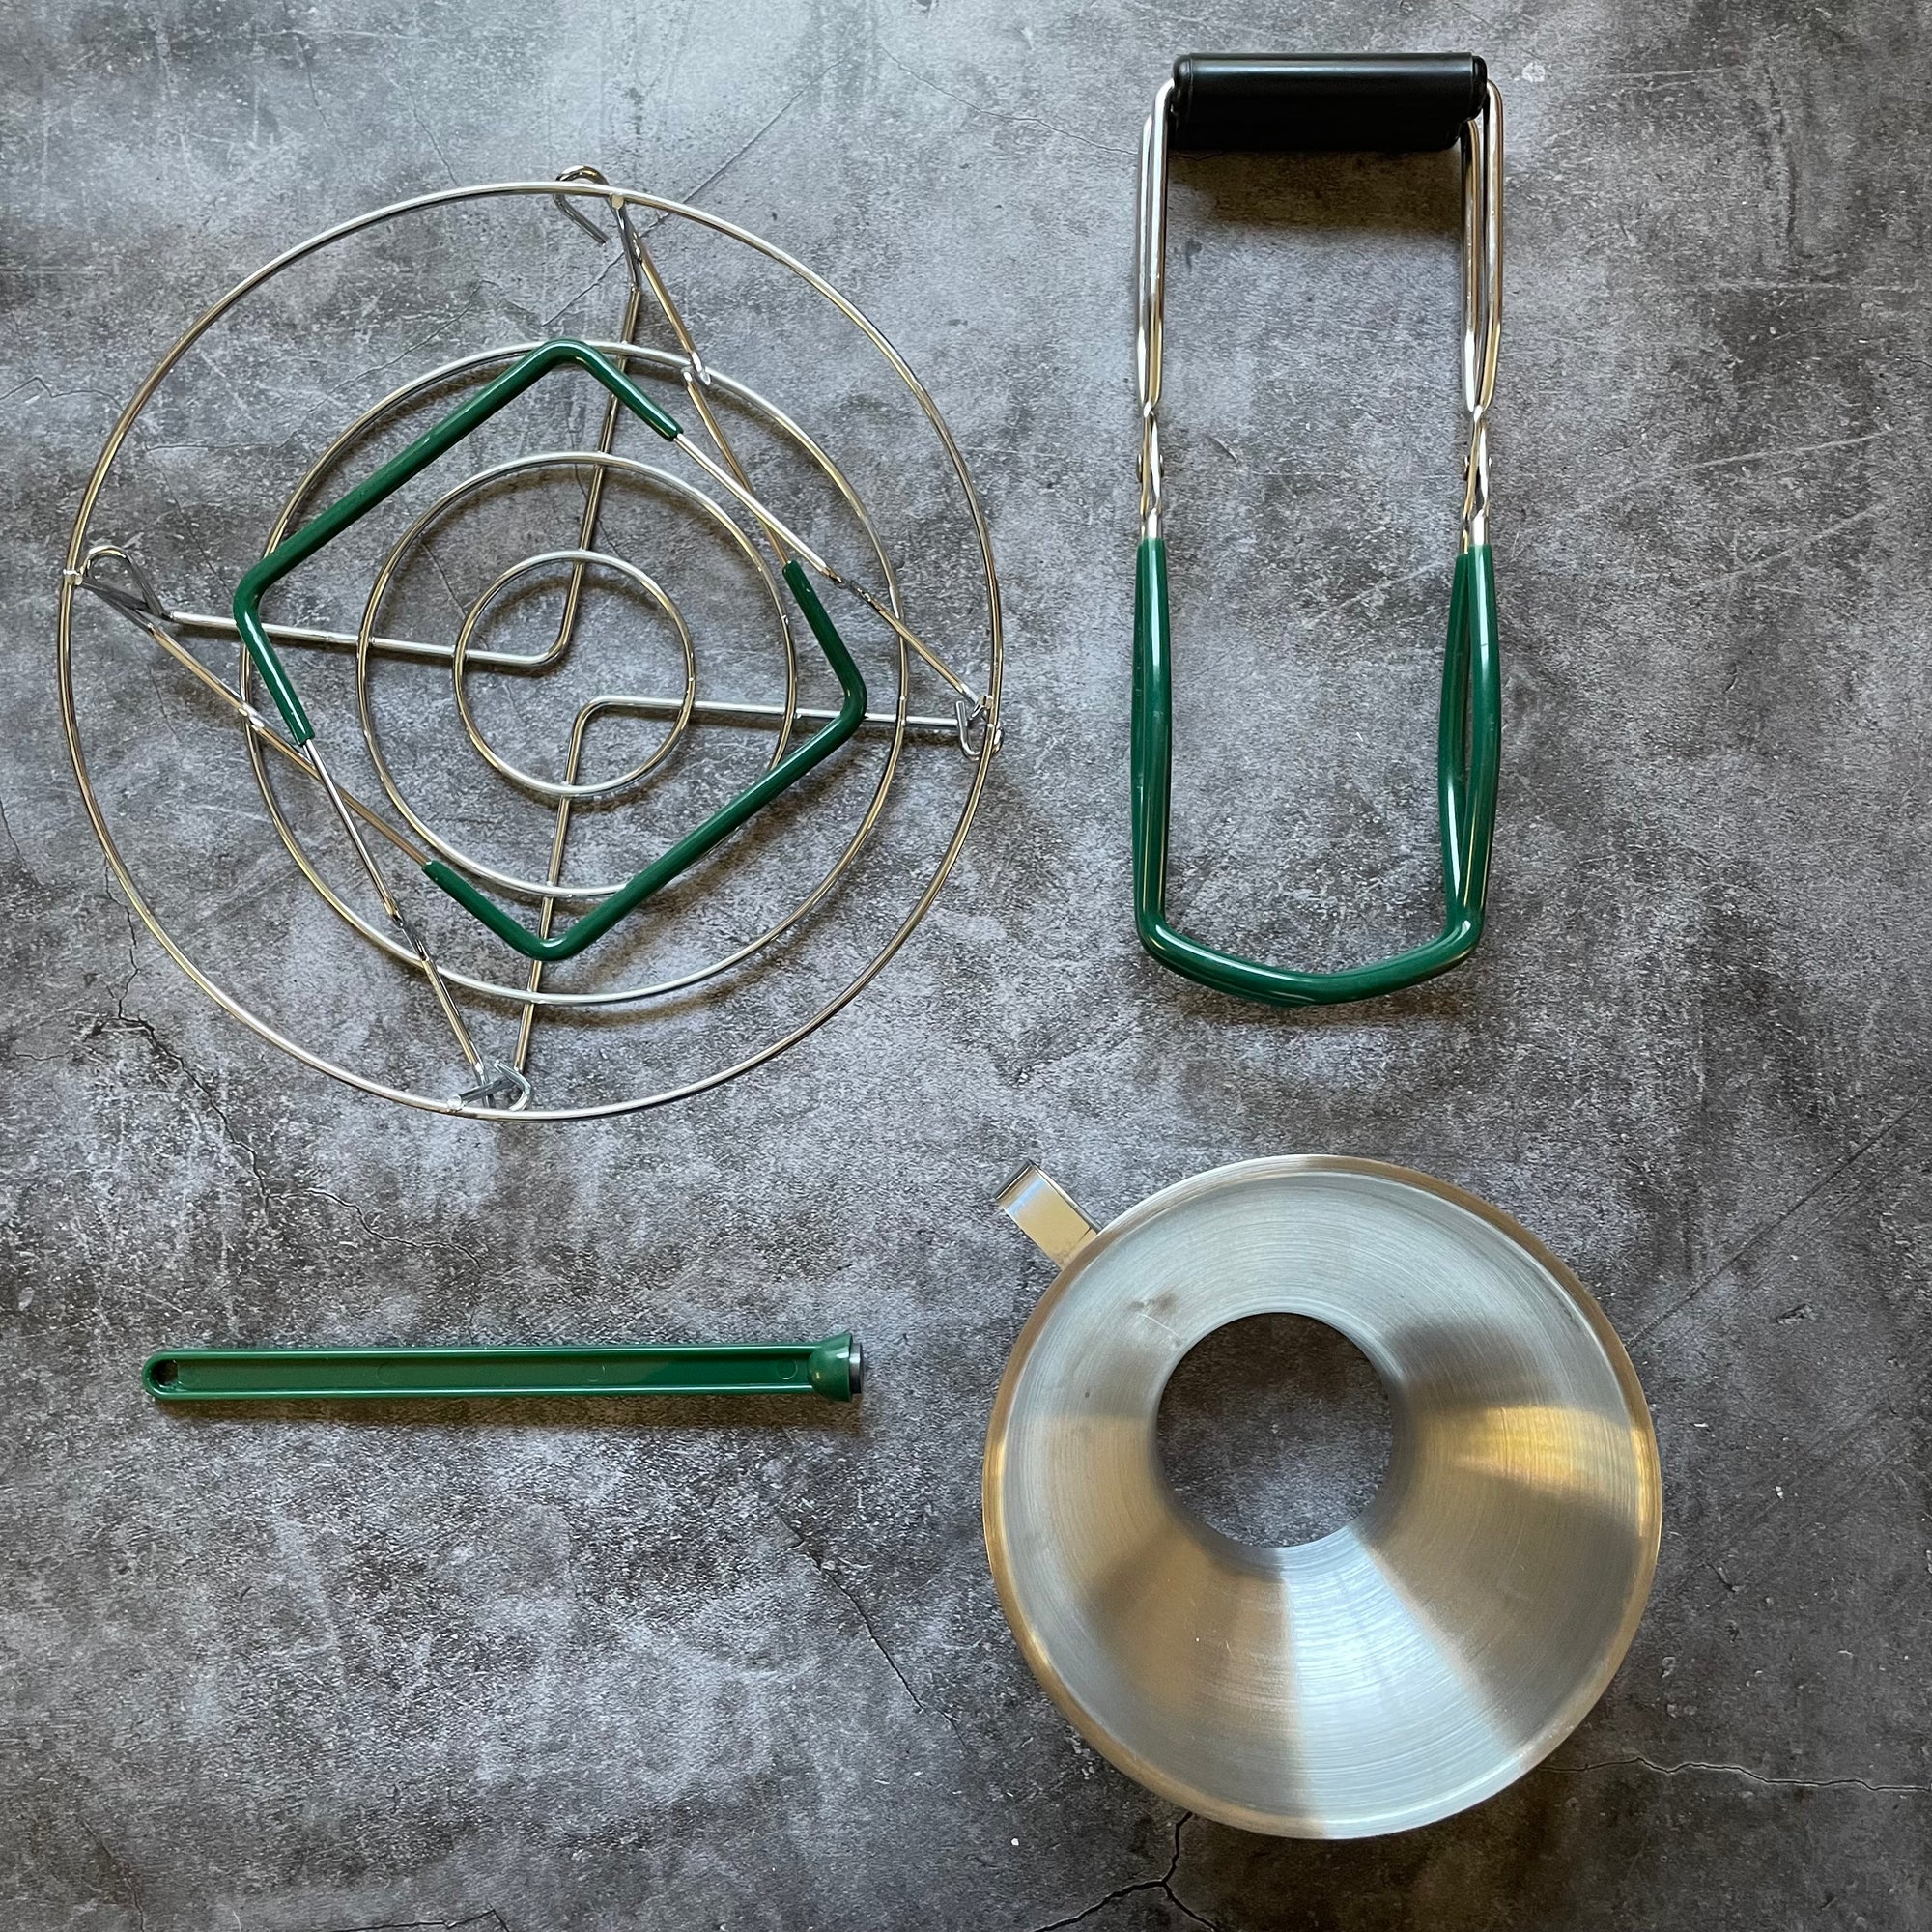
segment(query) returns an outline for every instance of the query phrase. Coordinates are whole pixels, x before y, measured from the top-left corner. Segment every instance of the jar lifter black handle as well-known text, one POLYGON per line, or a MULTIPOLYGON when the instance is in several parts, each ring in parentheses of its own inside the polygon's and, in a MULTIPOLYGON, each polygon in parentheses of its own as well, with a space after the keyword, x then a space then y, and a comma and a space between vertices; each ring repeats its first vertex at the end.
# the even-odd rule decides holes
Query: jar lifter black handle
POLYGON ((1285 56, 1195 54, 1177 60, 1169 119, 1170 146, 1176 151, 1350 151, 1425 152, 1449 148, 1460 140, 1465 123, 1482 112, 1487 75, 1484 60, 1471 54, 1411 53, 1285 56))

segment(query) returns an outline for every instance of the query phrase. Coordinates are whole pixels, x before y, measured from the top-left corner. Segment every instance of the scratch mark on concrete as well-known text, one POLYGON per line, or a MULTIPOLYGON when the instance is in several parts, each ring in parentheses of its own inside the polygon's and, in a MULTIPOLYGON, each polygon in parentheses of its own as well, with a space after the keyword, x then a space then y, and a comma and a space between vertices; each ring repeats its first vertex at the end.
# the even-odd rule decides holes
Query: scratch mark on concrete
POLYGON ((1759 1774, 1740 1765, 1718 1761, 1686 1760, 1666 1765, 1637 1753, 1576 1767, 1551 1767, 1560 1775, 1578 1776, 1608 1769, 1633 1766, 1668 1778, 1697 1774, 1736 1777, 1757 1785, 1804 1791, 1815 1791, 1844 1787, 1861 1789, 1877 1795, 1932 1796, 1932 1784, 1902 1784, 1881 1783, 1849 1776, 1809 1779, 1759 1774))
POLYGON ((1753 462, 1765 462, 1861 447, 1897 433, 1889 425, 1861 435, 1799 445, 1770 446, 1734 453, 1677 467, 1635 479, 1562 513, 1541 526, 1547 529, 1578 520, 1605 506, 1649 489, 1663 488, 1683 478, 1717 469, 1737 467, 1753 462))
POLYGON ((1794 544, 1727 571, 1682 587, 1680 595, 1697 595, 1765 570, 1814 548, 1873 518, 1889 506, 1889 499, 1880 499, 1834 523, 1810 532, 1794 544))
POLYGON ((1776 1233, 1813 1199, 1891 1134, 1922 1106, 1925 1096, 1922 1093, 1867 1137, 1795 1200, 1748 1236, 1735 1251, 1692 1287, 1682 1298, 1632 1333, 1628 1345, 1633 1349, 1674 1319, 1725 1275, 1749 1253, 1776 1233))
POLYGON ((1100 141, 1047 121, 999 110, 947 88, 900 60, 883 48, 879 48, 880 58, 921 86, 974 112, 1015 126, 1041 129, 1094 152, 1111 155, 1120 152, 1118 144, 1100 141))

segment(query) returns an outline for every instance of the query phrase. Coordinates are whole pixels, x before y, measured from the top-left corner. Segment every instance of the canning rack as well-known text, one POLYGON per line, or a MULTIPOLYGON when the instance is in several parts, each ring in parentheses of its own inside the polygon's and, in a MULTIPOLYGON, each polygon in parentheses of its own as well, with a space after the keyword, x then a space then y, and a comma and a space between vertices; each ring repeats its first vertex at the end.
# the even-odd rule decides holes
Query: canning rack
MULTIPOLYGON (((933 399, 885 335, 825 279, 772 243, 723 218, 578 168, 555 180, 451 188, 358 215, 286 251, 215 302, 159 359, 112 430, 82 498, 60 584, 57 641, 64 720, 82 798, 117 884, 145 927, 215 1004, 298 1061, 377 1095, 440 1113, 493 1119, 570 1120, 646 1109, 718 1087, 800 1043, 858 995, 901 947, 954 868, 1000 740, 1001 615, 989 532, 962 455, 933 399), (170 595, 175 547, 109 524, 102 497, 139 453, 130 439, 197 349, 219 361, 236 320, 276 299, 278 276, 430 218, 477 211, 526 215, 614 252, 624 296, 615 329, 468 348, 390 388, 327 439, 275 511, 259 550, 207 562, 235 592, 231 616, 191 609, 170 595), (892 436, 888 494, 863 487, 832 423, 813 426, 707 357, 664 259, 683 236, 726 244, 827 310, 844 342, 855 330, 923 437, 892 436), (705 618, 685 607, 657 558, 624 554, 611 527, 623 496, 675 525, 681 557, 708 540, 701 578, 735 572, 776 639, 781 688, 756 696, 704 691, 705 618), (572 710, 547 763, 504 745, 486 698, 497 683, 534 690, 571 668, 593 598, 614 590, 655 640, 676 668, 663 687, 596 691, 572 710), (493 564, 473 596, 450 586, 437 546, 473 511, 561 484, 579 493, 570 525, 493 564), (155 884, 152 824, 196 822, 207 759, 248 774, 250 839, 223 876, 184 838, 180 877, 155 884), (193 733, 169 819, 127 725, 128 625, 158 648, 156 702, 170 732, 191 705, 193 733), (280 581, 384 515, 408 521, 339 569, 365 571, 359 621, 278 621, 280 581), (492 415, 520 418, 556 387, 581 402, 586 370, 603 387, 593 434, 489 459, 479 436, 492 415), (902 497, 918 500, 922 543, 943 523, 959 568, 915 623, 892 526, 902 497), (229 971, 207 955, 270 866, 279 927, 229 971), (767 734, 763 765, 737 782, 716 777, 691 748, 711 729, 767 734), (461 613, 450 638, 396 616, 400 591, 430 565, 461 613), (490 631, 516 605, 555 604, 539 649, 507 649, 490 631), (585 741, 630 720, 663 733, 594 777, 585 741), (440 704, 384 715, 384 677, 440 673, 440 704), (732 927, 720 952, 671 944, 686 926, 732 927), (371 471, 371 452, 428 413, 432 426, 371 471), (90 754, 104 743, 131 776, 118 795, 90 754), (623 445, 644 428, 671 446, 664 464, 623 445), (503 823, 473 834, 478 781, 503 823), (440 1073, 392 1074, 398 1055, 416 1067, 434 1041, 440 1073), (626 1063, 626 1037, 666 1043, 626 1063), (305 1027, 299 1009, 320 985, 330 990, 305 1027), (359 1065, 334 1043, 348 1037, 368 1050, 359 1065), (595 858, 573 860, 595 818, 595 858), (584 876, 619 850, 615 877, 584 876), (253 970, 279 943, 281 971, 253 970), (91 709, 89 677, 113 702, 91 709), (475 765, 455 779, 450 747, 475 765)), ((883 406, 841 368, 838 407, 877 418, 883 406)))

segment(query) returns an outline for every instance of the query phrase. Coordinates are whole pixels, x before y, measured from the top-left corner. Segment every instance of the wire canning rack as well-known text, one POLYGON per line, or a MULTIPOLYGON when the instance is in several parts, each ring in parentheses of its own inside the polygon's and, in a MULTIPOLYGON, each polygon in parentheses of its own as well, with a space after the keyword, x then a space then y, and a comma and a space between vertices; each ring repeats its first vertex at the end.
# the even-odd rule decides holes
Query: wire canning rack
POLYGON ((59 589, 57 653, 64 718, 81 794, 113 873, 140 921, 203 992, 276 1048, 371 1094, 441 1114, 558 1121, 643 1110, 720 1086, 802 1041, 869 984, 930 908, 959 855, 998 744, 1002 623, 989 531, 957 442, 929 393, 881 331, 822 275, 729 220, 577 170, 557 180, 446 189, 359 215, 287 250, 216 301, 161 357, 114 426, 83 495, 59 589), (251 656, 229 607, 243 574, 300 536, 557 337, 577 337, 615 379, 567 370, 530 383, 292 570, 262 611, 269 658, 251 656), (701 849, 577 957, 525 957, 449 895, 458 891, 540 952, 672 845, 701 849), (688 834, 763 787, 767 794, 707 850, 688 834), (277 716, 276 657, 300 697, 277 716), (642 433, 676 411, 670 449, 642 433), (825 630, 849 646, 848 679, 825 630))

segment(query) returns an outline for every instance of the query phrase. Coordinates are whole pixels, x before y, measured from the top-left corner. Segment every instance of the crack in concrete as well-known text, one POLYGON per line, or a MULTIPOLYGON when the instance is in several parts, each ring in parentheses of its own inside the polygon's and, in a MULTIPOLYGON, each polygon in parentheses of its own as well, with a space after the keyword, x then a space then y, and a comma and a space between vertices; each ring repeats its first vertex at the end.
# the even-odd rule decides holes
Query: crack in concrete
POLYGON ((1158 1877, 1136 1882, 1118 1888, 1075 1914, 1034 1928, 1032 1932, 1059 1932, 1081 1923, 1120 1899, 1157 1889, 1190 1921, 1212 1932, 1222 1932, 1217 1923, 1193 1909, 1174 1890, 1172 1882, 1182 1854, 1181 1839, 1185 1825, 1193 1820, 1196 1814, 1184 1810, 1175 1823, 1172 1855, 1166 1871, 1158 1877))
POLYGON ((144 1932, 148 1922, 141 1889, 130 1869, 107 1842, 89 1817, 82 1802, 94 1797, 93 1790, 65 1759, 55 1754, 50 1762, 57 1777, 69 1787, 73 1795, 72 1815, 82 1832, 98 1851, 105 1866, 110 1885, 120 1895, 119 1902, 134 1914, 137 1932, 144 1932))
MULTIPOLYGON (((825 78, 832 69, 829 64, 821 68, 801 84, 753 134, 694 187, 684 192, 679 198, 686 205, 694 204, 698 196, 706 192, 771 132, 808 92, 825 78)), ((661 215, 645 232, 651 232, 667 218, 661 215)))
POLYGON ((443 1918, 425 1920, 391 1921, 339 1927, 318 1928, 318 1932, 463 1932, 463 1928, 491 1928, 491 1932, 510 1932, 510 1928, 496 1908, 487 1908, 479 1913, 467 1915, 454 1920, 443 1918))
POLYGON ((11 848, 21 871, 37 884, 39 883, 27 862, 17 838, 14 833, 6 811, 4 798, 0 796, 0 835, 4 835, 7 843, 11 848))
POLYGON ((774 1508, 771 1516, 792 1538, 796 1547, 807 1558, 821 1577, 850 1607, 859 1619, 868 1639, 898 1682, 915 1708, 923 1714, 937 1716, 957 1735, 958 1725, 945 1710, 935 1705, 929 1710, 919 1696, 880 1638, 865 1606, 837 1575, 817 1554, 795 1526, 774 1508))
MULTIPOLYGON (((689 207, 712 187, 777 127, 800 99, 830 73, 835 63, 821 67, 797 87, 749 138, 721 161, 695 185, 677 193, 675 200, 689 207)), ((604 283, 623 263, 622 253, 614 253, 595 278, 552 314, 551 323, 604 283)), ((640 238, 647 239, 673 217, 659 212, 639 226, 640 238)))
POLYGON ((1719 469, 1854 448, 1895 435, 1895 428, 1889 424, 1861 435, 1801 444, 1768 446, 1749 449, 1676 467, 1631 480, 1605 495, 1588 500, 1547 521, 1546 529, 1568 524, 1639 492, 1664 488, 1683 478, 1719 469))
MULTIPOLYGON (((384 1245, 424 1247, 428 1244, 394 1241, 378 1227, 369 1213, 356 1203, 319 1185, 309 1183, 301 1186, 300 1191, 306 1195, 327 1201, 353 1217, 372 1241, 384 1245)), ((473 1262, 477 1259, 458 1243, 451 1242, 473 1262)))
POLYGON ((135 915, 110 889, 108 896, 122 910, 128 925, 128 974, 111 989, 113 1013, 85 1015, 78 1036, 88 1039, 110 1028, 141 1038, 159 1066, 196 1092, 218 1125, 218 1140, 241 1155, 265 1211, 271 1207, 269 1185, 257 1150, 239 1133, 212 1085, 170 1044, 166 1042, 147 1016, 128 1011, 126 1000, 140 971, 136 941, 135 915))
POLYGON ((1881 514, 1891 507, 1891 498, 1883 497, 1861 509, 1806 535, 1791 545, 1715 576, 1688 584, 1681 594, 1688 596, 1700 595, 1746 577, 1768 569, 1810 550, 1881 514))
POLYGON ((137 1932, 145 1932, 147 1921, 145 1907, 132 1875, 88 1818, 76 1808, 75 1816, 87 1837, 97 1848, 107 1866, 111 1881, 123 1893, 122 1902, 135 1914, 137 1932))
POLYGON ((1900 1784, 1881 1783, 1854 1776, 1841 1776, 1808 1779, 1761 1774, 1740 1765, 1718 1761, 1685 1760, 1667 1765, 1635 1753, 1575 1767, 1551 1767, 1562 1775, 1578 1776, 1606 1769, 1633 1766, 1668 1778, 1695 1773, 1734 1776, 1758 1785, 1804 1791, 1848 1787, 1857 1788, 1878 1795, 1932 1796, 1932 1783, 1900 1784))

